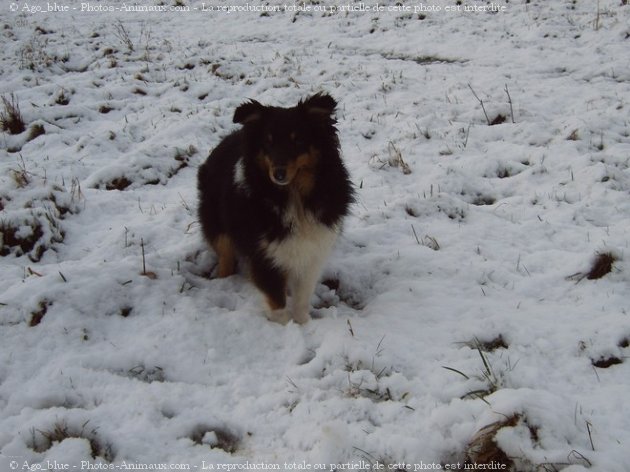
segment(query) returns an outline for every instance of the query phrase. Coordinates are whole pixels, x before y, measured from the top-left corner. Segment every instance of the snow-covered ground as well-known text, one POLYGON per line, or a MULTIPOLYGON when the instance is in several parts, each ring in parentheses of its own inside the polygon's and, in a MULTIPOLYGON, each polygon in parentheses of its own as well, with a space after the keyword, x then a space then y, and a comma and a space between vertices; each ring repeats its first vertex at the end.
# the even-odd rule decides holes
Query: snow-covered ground
POLYGON ((281 11, 215 11, 247 2, 184 1, 176 12, 127 12, 122 1, 90 2, 91 10, 110 5, 115 12, 82 11, 80 2, 17 2, 0 6, 0 95, 20 108, 27 129, 19 134, 0 133, 0 233, 0 470, 158 467, 204 471, 218 466, 335 469, 423 470, 429 468, 498 467, 501 460, 519 471, 630 471, 630 266, 626 256, 630 235, 630 7, 619 0, 513 0, 448 2, 308 2, 293 13, 271 0, 281 11), (243 277, 211 278, 214 256, 205 248, 196 219, 196 168, 230 129, 233 109, 247 98, 288 107, 315 91, 327 91, 338 100, 339 139, 359 197, 314 297, 313 320, 305 326, 272 324, 263 317, 260 296, 243 277), (588 276, 599 253, 615 258, 611 271, 598 279, 588 276), (463 11, 486 5, 503 11, 463 11), (37 12, 55 6, 68 11, 37 12))

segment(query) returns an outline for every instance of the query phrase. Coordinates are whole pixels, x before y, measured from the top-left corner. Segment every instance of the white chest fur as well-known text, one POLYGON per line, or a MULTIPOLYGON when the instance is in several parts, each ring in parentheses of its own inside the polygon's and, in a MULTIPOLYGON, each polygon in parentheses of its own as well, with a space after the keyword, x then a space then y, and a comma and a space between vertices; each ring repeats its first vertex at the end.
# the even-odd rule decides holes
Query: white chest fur
POLYGON ((321 269, 330 252, 339 232, 339 228, 326 226, 320 222, 309 212, 305 211, 299 199, 291 198, 283 217, 285 225, 291 228, 290 234, 281 241, 262 243, 267 255, 278 267, 284 269, 288 274, 299 277, 314 271, 319 275, 321 269))

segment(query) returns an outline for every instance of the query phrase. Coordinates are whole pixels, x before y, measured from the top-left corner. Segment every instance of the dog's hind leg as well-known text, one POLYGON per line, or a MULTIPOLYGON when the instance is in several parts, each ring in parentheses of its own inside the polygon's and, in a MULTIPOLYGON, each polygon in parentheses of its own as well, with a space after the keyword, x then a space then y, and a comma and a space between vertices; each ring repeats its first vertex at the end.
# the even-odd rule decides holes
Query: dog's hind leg
POLYGON ((235 273, 236 259, 235 250, 231 240, 226 234, 221 234, 213 239, 211 244, 217 255, 218 259, 218 277, 221 278, 227 277, 235 273))

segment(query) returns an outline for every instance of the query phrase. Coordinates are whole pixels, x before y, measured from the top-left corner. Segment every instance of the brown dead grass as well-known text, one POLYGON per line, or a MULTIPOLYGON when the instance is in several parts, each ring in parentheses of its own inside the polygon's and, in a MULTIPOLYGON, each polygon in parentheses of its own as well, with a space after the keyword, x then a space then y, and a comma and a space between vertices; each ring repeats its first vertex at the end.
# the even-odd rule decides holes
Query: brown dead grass
POLYGON ((87 422, 80 428, 69 427, 65 421, 59 421, 47 430, 33 430, 30 447, 37 453, 43 453, 50 449, 54 444, 62 442, 67 439, 85 439, 90 445, 92 459, 101 458, 108 462, 113 462, 114 456, 111 446, 100 441, 96 433, 96 430, 86 431, 87 422))
POLYGON ((9 134, 16 135, 22 133, 26 128, 24 120, 23 120, 17 99, 13 93, 8 97, 2 95, 2 104, 3 110, 0 110, 0 129, 9 133, 9 134))
POLYGON ((603 277, 612 271, 614 262, 618 259, 610 252, 606 252, 604 253, 598 253, 592 263, 591 269, 589 271, 586 276, 587 279, 592 280, 599 279, 603 277))
POLYGON ((465 464, 470 465, 495 465, 499 464, 505 466, 504 468, 509 470, 513 466, 513 462, 498 445, 496 441, 496 434, 503 428, 516 426, 521 419, 520 415, 513 415, 502 420, 495 422, 484 427, 477 431, 470 441, 466 450, 466 459, 465 464))

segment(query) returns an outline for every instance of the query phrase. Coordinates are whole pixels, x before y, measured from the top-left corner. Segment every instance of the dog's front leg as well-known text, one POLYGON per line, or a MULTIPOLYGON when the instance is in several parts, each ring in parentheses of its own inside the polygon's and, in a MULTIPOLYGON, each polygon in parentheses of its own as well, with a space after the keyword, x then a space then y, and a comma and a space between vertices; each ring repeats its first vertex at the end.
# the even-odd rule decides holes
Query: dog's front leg
POLYGON ((299 274, 291 274, 289 281, 289 285, 292 297, 291 304, 291 315, 294 321, 299 324, 306 324, 310 319, 310 302, 320 275, 320 264, 315 264, 316 267, 312 267, 303 273, 299 274))
POLYGON ((269 320, 275 322, 282 324, 287 324, 291 319, 291 314, 286 306, 286 277, 284 273, 263 258, 260 258, 250 261, 251 276, 253 281, 256 286, 264 295, 267 303, 268 311, 266 315, 269 320))

